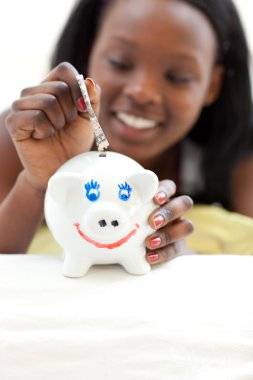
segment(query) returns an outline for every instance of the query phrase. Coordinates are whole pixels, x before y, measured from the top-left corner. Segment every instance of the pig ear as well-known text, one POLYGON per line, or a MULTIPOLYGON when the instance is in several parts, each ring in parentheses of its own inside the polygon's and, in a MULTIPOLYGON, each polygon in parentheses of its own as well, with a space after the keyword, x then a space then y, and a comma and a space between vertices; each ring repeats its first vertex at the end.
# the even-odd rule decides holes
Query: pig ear
POLYGON ((141 198, 144 203, 152 199, 156 192, 158 187, 158 182, 159 184, 158 178, 155 173, 149 170, 144 170, 144 171, 136 173, 134 173, 130 175, 126 178, 126 181, 134 185, 138 192, 141 197, 141 198))
POLYGON ((81 188, 83 181, 82 177, 77 173, 69 172, 65 172, 63 173, 57 173, 55 174, 49 179, 47 191, 52 197, 54 201, 62 205, 67 203, 65 202, 67 202, 70 195, 73 194, 73 191, 78 188, 81 188))

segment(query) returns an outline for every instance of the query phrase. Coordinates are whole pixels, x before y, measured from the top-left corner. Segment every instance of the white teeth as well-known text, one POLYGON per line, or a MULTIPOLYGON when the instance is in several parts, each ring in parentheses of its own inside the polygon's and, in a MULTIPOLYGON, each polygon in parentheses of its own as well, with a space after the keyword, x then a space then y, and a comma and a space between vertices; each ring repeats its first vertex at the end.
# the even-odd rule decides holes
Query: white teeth
POLYGON ((128 126, 137 129, 144 129, 153 128, 157 126, 157 122, 153 120, 147 119, 142 118, 138 117, 122 112, 118 112, 117 115, 118 119, 128 126))

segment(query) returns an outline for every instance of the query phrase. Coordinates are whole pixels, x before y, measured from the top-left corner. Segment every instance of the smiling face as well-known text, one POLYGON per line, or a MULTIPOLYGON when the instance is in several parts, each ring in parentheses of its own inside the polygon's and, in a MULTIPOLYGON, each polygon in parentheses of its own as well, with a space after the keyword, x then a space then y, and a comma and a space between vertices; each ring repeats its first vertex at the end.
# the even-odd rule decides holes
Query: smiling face
POLYGON ((111 150, 117 151, 127 155, 141 162, 157 156, 176 144, 190 131, 197 119, 204 105, 210 104, 217 97, 222 74, 221 66, 215 65, 217 42, 215 32, 206 17, 199 11, 182 0, 138 0, 138 6, 135 0, 115 0, 105 16, 93 48, 89 64, 89 75, 101 86, 102 94, 100 121, 109 141, 111 150))

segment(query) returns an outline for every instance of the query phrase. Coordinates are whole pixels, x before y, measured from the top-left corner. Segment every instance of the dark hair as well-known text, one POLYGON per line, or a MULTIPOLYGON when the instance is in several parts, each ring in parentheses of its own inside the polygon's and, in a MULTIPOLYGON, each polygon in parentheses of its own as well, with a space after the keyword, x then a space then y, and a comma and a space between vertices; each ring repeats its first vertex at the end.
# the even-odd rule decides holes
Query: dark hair
MULTIPOLYGON (((249 53, 244 31, 237 11, 232 0, 182 0, 203 12, 213 26, 219 43, 217 61, 224 65, 225 70, 223 83, 220 95, 213 104, 203 109, 199 119, 189 135, 190 139, 202 147, 204 152, 203 169, 205 184, 205 192, 196 199, 207 203, 220 202, 227 208, 231 208, 230 190, 231 172, 234 165, 251 148, 252 134, 252 118, 251 85, 249 69, 249 53)), ((68 61, 74 65, 78 71, 86 75, 89 55, 104 11, 113 0, 79 0, 76 5, 62 33, 52 59, 52 67, 63 61, 68 61)))
POLYGON ((218 58, 218 62, 222 63, 225 69, 224 78, 220 95, 215 103, 203 109, 199 119, 195 126, 190 133, 190 138, 196 142, 204 148, 203 172, 205 177, 205 192, 201 200, 208 203, 220 201, 226 208, 232 208, 231 199, 231 178, 232 170, 236 162, 252 148, 252 105, 251 84, 249 68, 249 53, 245 34, 236 8, 231 0, 184 0, 203 12, 212 24, 217 35, 219 44, 218 58))

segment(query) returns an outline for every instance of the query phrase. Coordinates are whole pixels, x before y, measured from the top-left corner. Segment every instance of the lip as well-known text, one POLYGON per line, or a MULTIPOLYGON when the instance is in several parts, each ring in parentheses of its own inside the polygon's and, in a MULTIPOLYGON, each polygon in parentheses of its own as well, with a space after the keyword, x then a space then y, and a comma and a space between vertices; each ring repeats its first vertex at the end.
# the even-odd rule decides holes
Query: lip
POLYGON ((132 237, 137 233, 137 230, 141 227, 137 224, 135 224, 135 228, 132 229, 127 235, 115 242, 111 243, 104 243, 98 242, 92 239, 85 234, 80 228, 80 224, 78 223, 74 223, 75 228, 76 226, 77 231, 79 234, 83 239, 99 248, 103 248, 112 249, 116 248, 126 243, 132 237))

